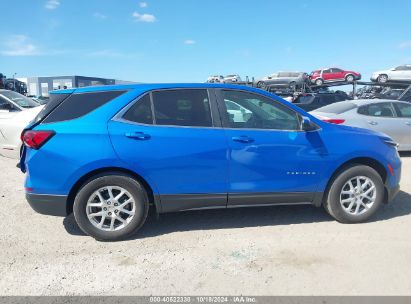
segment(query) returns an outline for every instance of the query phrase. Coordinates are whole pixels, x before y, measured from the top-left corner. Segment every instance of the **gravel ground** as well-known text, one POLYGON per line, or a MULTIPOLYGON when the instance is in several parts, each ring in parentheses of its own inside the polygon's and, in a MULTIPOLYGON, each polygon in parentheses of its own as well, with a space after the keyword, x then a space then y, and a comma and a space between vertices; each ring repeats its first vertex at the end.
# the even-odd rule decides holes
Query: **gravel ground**
POLYGON ((6 295, 228 295, 411 295, 411 155, 404 155, 402 190, 393 204, 384 207, 373 221, 363 224, 345 225, 335 222, 321 209, 309 206, 284 206, 259 208, 188 212, 163 215, 158 220, 152 215, 136 239, 115 243, 102 243, 84 235, 76 225, 72 216, 63 219, 36 214, 25 201, 23 186, 24 177, 15 166, 16 161, 0 158, 0 294, 6 295))

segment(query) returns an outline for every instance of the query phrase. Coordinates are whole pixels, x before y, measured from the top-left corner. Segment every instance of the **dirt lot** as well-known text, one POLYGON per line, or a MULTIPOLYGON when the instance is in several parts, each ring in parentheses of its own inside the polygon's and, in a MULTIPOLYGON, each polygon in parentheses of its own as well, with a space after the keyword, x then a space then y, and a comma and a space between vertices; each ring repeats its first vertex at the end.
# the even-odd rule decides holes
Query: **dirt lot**
POLYGON ((0 158, 0 294, 7 295, 193 295, 239 295, 291 295, 411 295, 411 155, 404 156, 402 191, 393 204, 384 207, 372 222, 358 225, 343 225, 334 221, 321 209, 309 206, 298 206, 189 212, 163 215, 158 221, 152 216, 136 239, 118 243, 101 243, 82 234, 71 216, 64 219, 36 214, 25 201, 23 186, 24 177, 15 166, 16 161, 0 158))

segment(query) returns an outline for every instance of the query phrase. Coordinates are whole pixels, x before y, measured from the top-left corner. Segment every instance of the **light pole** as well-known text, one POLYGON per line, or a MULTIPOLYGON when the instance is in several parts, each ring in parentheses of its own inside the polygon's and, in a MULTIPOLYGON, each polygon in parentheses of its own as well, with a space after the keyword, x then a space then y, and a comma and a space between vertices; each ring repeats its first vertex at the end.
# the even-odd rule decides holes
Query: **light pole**
POLYGON ((13 76, 13 83, 14 91, 17 91, 16 87, 16 83, 15 79, 16 81, 15 77, 17 73, 14 73, 13 76))

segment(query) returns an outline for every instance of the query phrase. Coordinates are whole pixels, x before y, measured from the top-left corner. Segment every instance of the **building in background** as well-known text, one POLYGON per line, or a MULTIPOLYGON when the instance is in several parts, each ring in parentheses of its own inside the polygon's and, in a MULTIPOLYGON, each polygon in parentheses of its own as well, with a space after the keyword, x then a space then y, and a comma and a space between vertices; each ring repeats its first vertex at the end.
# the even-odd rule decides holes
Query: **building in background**
POLYGON ((78 76, 51 76, 49 77, 29 77, 25 78, 27 82, 27 95, 34 96, 38 96, 49 97, 49 91, 61 89, 66 89, 82 87, 90 86, 111 85, 116 84, 116 79, 110 79, 94 77, 78 76))

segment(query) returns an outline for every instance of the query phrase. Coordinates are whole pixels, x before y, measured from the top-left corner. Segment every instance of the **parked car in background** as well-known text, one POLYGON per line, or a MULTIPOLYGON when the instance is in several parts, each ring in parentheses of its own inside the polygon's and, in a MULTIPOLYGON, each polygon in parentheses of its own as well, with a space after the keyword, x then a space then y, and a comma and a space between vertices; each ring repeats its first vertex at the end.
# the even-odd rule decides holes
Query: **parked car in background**
POLYGON ((407 64, 399 66, 386 70, 380 71, 373 73, 371 77, 371 81, 375 81, 381 83, 385 83, 389 81, 411 81, 411 64, 407 64))
POLYGON ((318 108, 341 101, 353 99, 349 95, 344 92, 340 91, 338 92, 314 93, 305 93, 298 96, 293 102, 295 105, 307 111, 312 111, 318 108))
POLYGON ((224 81, 224 76, 220 75, 215 75, 208 77, 207 82, 210 83, 223 83, 224 81))
POLYGON ((381 86, 368 85, 358 89, 356 93, 356 98, 359 99, 370 99, 377 98, 378 94, 385 88, 381 86))
POLYGON ((348 82, 352 82, 355 80, 360 80, 361 78, 361 74, 357 72, 353 71, 345 70, 338 68, 325 68, 327 69, 322 69, 313 71, 310 75, 309 77, 311 82, 312 83, 316 85, 323 85, 324 83, 344 81, 348 82))
POLYGON ((21 160, 21 171, 28 172, 25 183, 26 197, 33 209, 44 214, 65 216, 73 210, 76 222, 84 232, 100 240, 118 240, 128 237, 140 229, 146 220, 150 208, 157 213, 174 212, 184 210, 306 203, 324 207, 332 217, 343 223, 357 223, 366 221, 386 202, 390 201, 399 190, 401 163, 395 144, 389 137, 368 130, 325 123, 295 106, 268 92, 244 86, 223 84, 141 84, 85 88, 52 92, 53 98, 22 134, 25 147, 21 160), (243 116, 232 116, 229 109, 233 102, 246 110, 243 116))
POLYGON ((387 99, 396 100, 403 94, 404 90, 405 89, 393 89, 389 87, 385 88, 379 93, 376 93, 374 97, 374 98, 383 99, 387 99))
POLYGON ((22 144, 20 137, 22 131, 29 122, 39 113, 42 108, 40 104, 31 99, 16 92, 8 90, 0 90, 0 154, 7 157, 19 159, 22 144))
POLYGON ((301 86, 306 82, 307 78, 307 74, 303 72, 277 72, 265 77, 261 79, 256 82, 256 86, 259 88, 265 88, 268 86, 283 86, 288 87, 294 89, 301 86))
POLYGON ((363 128, 384 133, 393 138, 399 145, 399 151, 411 151, 411 103, 389 100, 368 99, 364 100, 360 100, 344 101, 320 108, 309 113, 324 121, 336 124, 341 124, 363 128))
POLYGON ((49 97, 41 96, 26 96, 30 98, 31 98, 38 103, 42 105, 43 105, 49 102, 50 98, 49 97))
POLYGON ((230 74, 232 75, 228 75, 224 77, 223 82, 226 83, 237 83, 242 81, 240 76, 236 74, 230 74))

